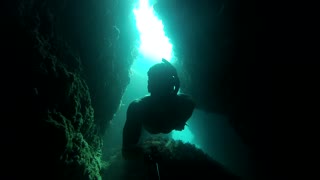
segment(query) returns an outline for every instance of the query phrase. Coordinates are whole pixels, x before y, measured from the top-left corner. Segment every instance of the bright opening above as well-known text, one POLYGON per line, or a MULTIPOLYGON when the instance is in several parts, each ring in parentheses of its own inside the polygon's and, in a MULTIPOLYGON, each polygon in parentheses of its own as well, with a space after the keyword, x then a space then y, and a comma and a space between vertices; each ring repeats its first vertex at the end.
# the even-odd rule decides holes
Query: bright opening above
POLYGON ((164 27, 161 20, 156 17, 152 6, 150 5, 149 0, 139 0, 138 6, 133 10, 135 16, 137 28, 140 34, 140 45, 139 49, 141 54, 147 58, 157 62, 161 62, 161 59, 164 58, 170 61, 172 57, 172 45, 169 41, 168 37, 166 37, 164 31, 164 27))
MULTIPOLYGON (((160 62, 163 57, 169 61, 172 60, 173 53, 172 50, 172 45, 169 41, 169 38, 165 36, 164 27, 161 20, 159 20, 156 16, 152 6, 148 0, 139 0, 133 12, 135 16, 136 24, 138 30, 140 34, 140 45, 139 49, 141 55, 139 59, 133 64, 132 69, 136 74, 140 74, 141 78, 147 71, 154 63, 160 62)), ((176 140, 181 140, 186 143, 187 142, 193 143, 192 142, 194 138, 193 134, 187 125, 183 131, 172 131, 172 138, 176 140)))

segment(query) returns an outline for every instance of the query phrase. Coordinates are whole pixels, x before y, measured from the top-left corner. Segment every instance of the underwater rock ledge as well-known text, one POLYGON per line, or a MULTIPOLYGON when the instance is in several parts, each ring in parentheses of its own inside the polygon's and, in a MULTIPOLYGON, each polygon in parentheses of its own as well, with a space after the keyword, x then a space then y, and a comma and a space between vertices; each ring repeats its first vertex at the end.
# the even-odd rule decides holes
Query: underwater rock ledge
POLYGON ((105 171, 103 175, 103 179, 116 179, 121 180, 130 179, 134 180, 137 179, 157 179, 157 168, 155 163, 157 161, 160 179, 193 179, 200 178, 222 180, 237 180, 242 179, 235 175, 222 165, 194 145, 189 143, 184 143, 181 141, 176 141, 168 138, 156 137, 150 137, 141 143, 142 151, 144 155, 144 158, 128 160, 123 159, 120 152, 116 152, 114 156, 110 157, 109 166, 105 171), (152 162, 148 157, 150 153, 158 160, 152 162))

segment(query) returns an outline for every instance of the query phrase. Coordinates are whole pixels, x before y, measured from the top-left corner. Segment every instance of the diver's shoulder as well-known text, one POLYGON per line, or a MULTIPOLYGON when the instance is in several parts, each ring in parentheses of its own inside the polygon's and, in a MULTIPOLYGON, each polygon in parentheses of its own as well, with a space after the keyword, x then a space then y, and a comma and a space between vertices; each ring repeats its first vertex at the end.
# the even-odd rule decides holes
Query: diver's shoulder
POLYGON ((138 99, 137 100, 133 100, 128 106, 127 113, 136 113, 136 112, 140 111, 141 108, 139 107, 141 106, 138 99))
POLYGON ((133 107, 141 106, 142 105, 150 99, 150 97, 151 96, 147 95, 146 96, 136 99, 131 102, 129 106, 135 106, 133 107))
POLYGON ((149 100, 151 97, 150 95, 146 95, 146 96, 139 98, 133 101, 132 103, 140 104, 144 102, 149 100))

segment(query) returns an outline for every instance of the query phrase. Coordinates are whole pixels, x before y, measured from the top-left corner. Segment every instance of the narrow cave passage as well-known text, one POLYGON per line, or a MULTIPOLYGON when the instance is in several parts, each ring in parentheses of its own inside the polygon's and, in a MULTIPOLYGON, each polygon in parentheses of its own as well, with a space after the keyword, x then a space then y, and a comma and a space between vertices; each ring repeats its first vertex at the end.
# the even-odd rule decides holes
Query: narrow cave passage
MULTIPOLYGON (((141 0, 133 11, 135 17, 137 29, 140 33, 139 50, 139 55, 132 65, 131 69, 130 82, 123 97, 120 107, 110 125, 104 140, 108 147, 104 147, 104 159, 108 160, 111 162, 119 158, 121 149, 122 139, 122 131, 126 118, 126 111, 131 101, 144 96, 148 94, 147 89, 147 72, 150 67, 156 63, 161 61, 161 58, 165 58, 175 64, 173 48, 168 37, 166 37, 161 20, 158 19, 154 13, 152 7, 147 0, 141 0)), ((199 109, 196 109, 187 124, 188 124, 183 131, 174 131, 169 134, 164 136, 169 137, 175 140, 180 140, 186 143, 188 142, 201 149, 220 163, 224 165, 236 174, 245 177, 249 177, 249 170, 250 165, 248 161, 249 157, 249 151, 241 141, 230 125, 226 116, 212 113, 207 113, 199 109)), ((121 165, 117 168, 111 168, 119 170, 110 174, 122 174, 121 165)), ((148 136, 148 132, 144 132, 144 136, 148 136)), ((108 177, 113 176, 109 174, 108 177)))

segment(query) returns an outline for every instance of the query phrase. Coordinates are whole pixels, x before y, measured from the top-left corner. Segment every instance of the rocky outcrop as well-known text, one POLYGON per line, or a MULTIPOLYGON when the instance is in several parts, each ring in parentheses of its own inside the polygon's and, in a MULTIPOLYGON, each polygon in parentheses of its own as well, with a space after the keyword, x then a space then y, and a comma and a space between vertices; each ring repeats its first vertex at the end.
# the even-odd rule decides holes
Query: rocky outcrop
POLYGON ((1 175, 8 179, 18 178, 47 179, 101 179, 101 173, 103 166, 101 159, 102 138, 109 122, 117 110, 126 86, 129 82, 129 68, 132 62, 131 52, 134 36, 124 35, 120 42, 120 29, 115 25, 118 21, 120 27, 131 27, 127 20, 129 11, 118 11, 131 5, 117 4, 112 1, 103 0, 89 1, 61 0, 38 0, 30 1, 14 0, 2 2, 1 11, 1 21, 3 26, 1 33, 2 56, 7 58, 2 63, 3 67, 7 67, 1 72, 4 88, 2 93, 4 97, 3 117, 7 117, 1 128, 1 135, 4 139, 4 149, 6 169, 1 175))
POLYGON ((199 178, 227 180, 237 180, 240 178, 231 173, 228 169, 212 159, 211 157, 206 154, 200 149, 191 144, 160 137, 151 137, 153 138, 148 138, 141 143, 141 151, 143 155, 143 158, 131 159, 124 161, 119 152, 115 152, 114 156, 110 156, 108 169, 104 175, 106 179, 112 179, 112 178, 121 180, 130 179, 158 179, 159 175, 161 179, 178 179, 199 178))

